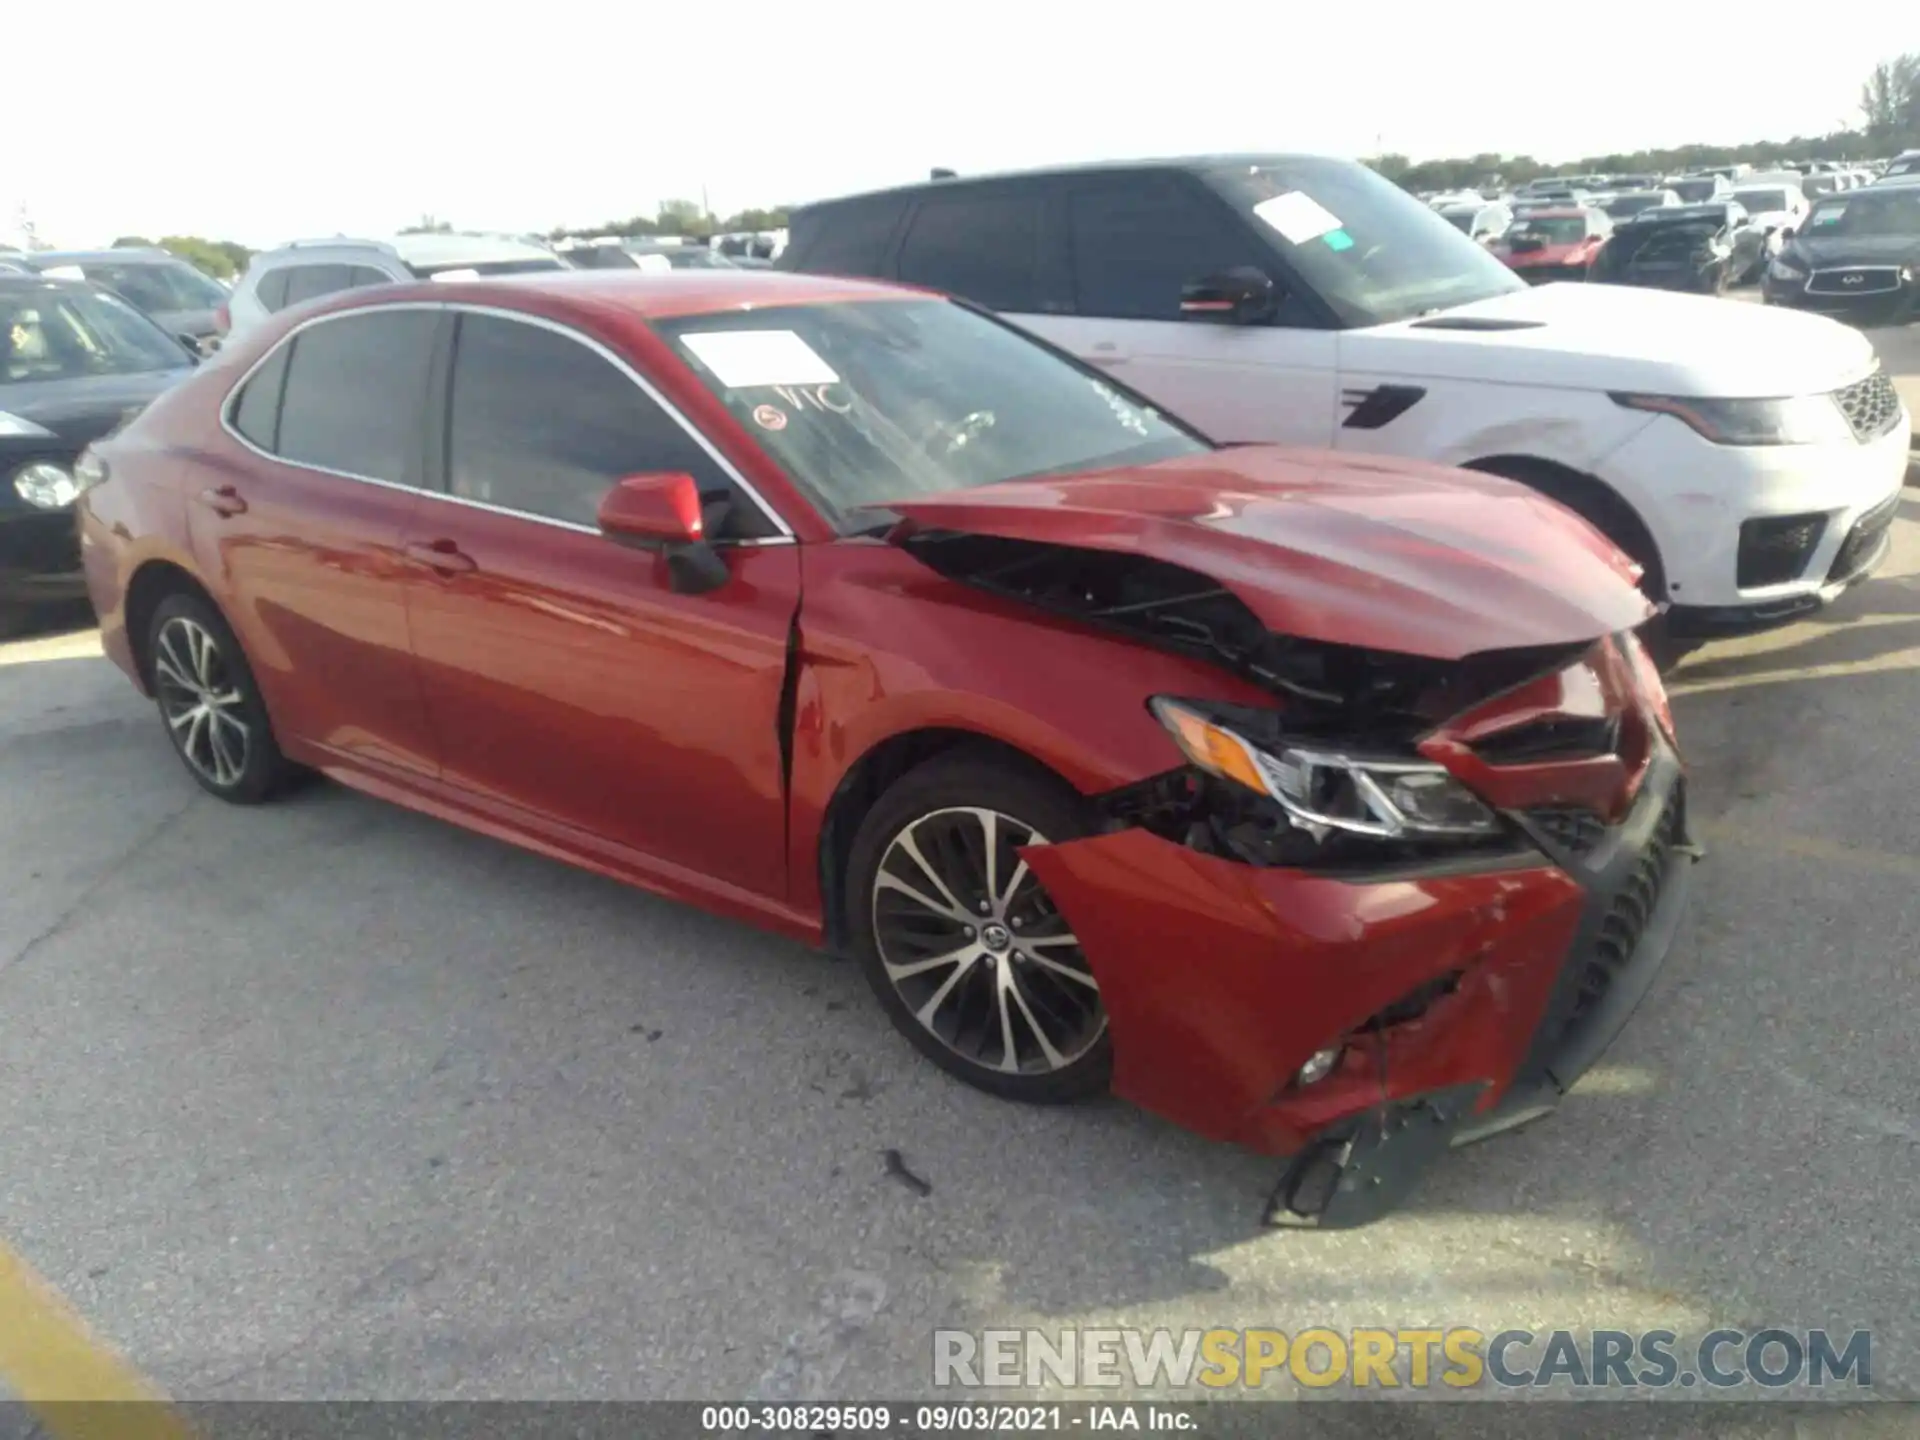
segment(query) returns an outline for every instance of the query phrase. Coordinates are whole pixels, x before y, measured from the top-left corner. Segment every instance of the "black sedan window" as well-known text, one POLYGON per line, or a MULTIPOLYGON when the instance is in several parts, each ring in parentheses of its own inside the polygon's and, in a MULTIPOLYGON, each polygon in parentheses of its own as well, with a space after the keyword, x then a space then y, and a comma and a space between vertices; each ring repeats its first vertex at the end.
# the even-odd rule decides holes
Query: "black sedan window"
POLYGON ((115 296, 83 287, 52 285, 0 290, 0 383, 26 383, 114 374, 151 372, 181 367, 188 362, 182 347, 132 307, 115 296))

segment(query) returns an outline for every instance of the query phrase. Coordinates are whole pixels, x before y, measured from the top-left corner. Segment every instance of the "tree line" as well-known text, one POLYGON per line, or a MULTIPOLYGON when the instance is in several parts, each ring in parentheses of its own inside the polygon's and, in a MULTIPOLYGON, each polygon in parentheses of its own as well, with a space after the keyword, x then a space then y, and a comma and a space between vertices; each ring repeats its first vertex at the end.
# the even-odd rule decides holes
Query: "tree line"
POLYGON ((1538 177, 1565 174, 1673 174, 1744 161, 1762 165, 1787 161, 1816 160, 1844 161, 1886 157, 1920 146, 1920 50, 1878 64, 1863 85, 1859 104, 1861 124, 1822 135, 1728 146, 1697 143, 1667 148, 1586 156, 1574 161, 1547 163, 1528 155, 1483 154, 1417 162, 1400 153, 1366 157, 1365 163, 1409 190, 1432 191, 1472 188, 1495 183, 1517 185, 1538 177))
MULTIPOLYGON (((595 227, 572 229, 557 227, 544 233, 552 241, 612 234, 625 237, 670 236, 705 239, 717 234, 774 230, 787 225, 786 209, 749 209, 723 217, 704 211, 696 202, 668 199, 651 215, 637 215, 595 227)), ((242 272, 254 251, 238 242, 174 235, 153 239, 131 234, 113 240, 113 247, 161 248, 185 260, 217 279, 228 280, 242 272)), ((451 233, 456 227, 450 222, 428 215, 398 233, 451 233)))

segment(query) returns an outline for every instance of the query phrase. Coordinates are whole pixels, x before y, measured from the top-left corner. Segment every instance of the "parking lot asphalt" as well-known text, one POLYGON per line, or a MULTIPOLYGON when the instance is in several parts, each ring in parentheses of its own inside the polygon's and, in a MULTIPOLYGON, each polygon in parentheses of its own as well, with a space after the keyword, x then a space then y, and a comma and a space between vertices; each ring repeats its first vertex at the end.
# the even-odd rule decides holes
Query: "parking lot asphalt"
MULTIPOLYGON (((31 1267, 135 1372, 180 1398, 903 1397, 926 1394, 936 1325, 1659 1327, 1794 1325, 1872 1329, 1877 1392, 1920 1397, 1920 1253, 1911 1242, 1920 1176, 1920 823, 1920 746, 1920 489, 1908 489, 1885 571, 1815 622, 1698 652, 1672 678, 1707 857, 1690 918, 1655 992, 1609 1055, 1551 1119, 1446 1157, 1405 1211, 1362 1233, 1262 1232, 1255 1223, 1276 1163, 1190 1137, 1116 1102, 1056 1111, 1010 1107, 945 1079, 893 1034, 851 966, 325 784, 258 810, 224 807, 190 785, 150 711, 80 630, 0 646, 0 1318, 31 1267)), ((124 1372, 49 1367, 0 1319, 0 1380, 41 1393, 124 1372)))

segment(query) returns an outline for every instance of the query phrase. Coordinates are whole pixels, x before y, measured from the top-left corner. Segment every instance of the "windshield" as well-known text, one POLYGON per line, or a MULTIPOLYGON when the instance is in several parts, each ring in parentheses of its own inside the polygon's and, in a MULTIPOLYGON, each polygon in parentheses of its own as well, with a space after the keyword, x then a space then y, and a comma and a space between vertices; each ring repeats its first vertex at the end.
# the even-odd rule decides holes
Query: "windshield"
POLYGON ((830 517, 865 506, 1017 478, 1090 471, 1206 452, 1209 444, 1011 328, 946 300, 912 300, 792 307, 679 317, 654 323, 703 382, 830 517))
POLYGON ((1550 245, 1574 244, 1585 238, 1587 233, 1587 221, 1583 216, 1560 217, 1545 217, 1535 216, 1519 221, 1508 230, 1506 238, 1510 245, 1521 240, 1531 239, 1550 245))
POLYGON ((1876 193, 1870 189, 1851 192, 1844 197, 1821 202, 1812 209, 1801 233, 1810 239, 1844 236, 1851 237, 1901 237, 1920 240, 1920 186, 1913 189, 1876 193))
POLYGON ((1603 207, 1608 215, 1615 218, 1624 218, 1660 206, 1664 203, 1664 196, 1657 194, 1637 194, 1619 196, 1608 202, 1603 207))
POLYGON ((183 367, 189 362, 181 346, 125 301, 102 291, 51 286, 0 290, 0 383, 27 383, 105 375, 150 372, 183 367))
POLYGON ((1321 298, 1343 323, 1354 326, 1386 324, 1525 288, 1525 281, 1426 205, 1364 165, 1334 159, 1299 157, 1266 164, 1224 166, 1205 172, 1209 181, 1275 241, 1296 275, 1321 298))
POLYGON ((227 301, 227 291, 187 263, 145 262, 87 262, 78 267, 87 280, 111 289, 148 314, 212 309, 227 301))
POLYGON ((1741 205, 1750 213, 1754 214, 1787 210, 1789 206, 1788 193, 1783 189, 1738 189, 1728 198, 1733 202, 1741 205))
POLYGON ((1714 178, 1703 179, 1677 180, 1668 187, 1677 193, 1682 200, 1689 202, 1699 202, 1713 199, 1718 192, 1718 183, 1714 178))

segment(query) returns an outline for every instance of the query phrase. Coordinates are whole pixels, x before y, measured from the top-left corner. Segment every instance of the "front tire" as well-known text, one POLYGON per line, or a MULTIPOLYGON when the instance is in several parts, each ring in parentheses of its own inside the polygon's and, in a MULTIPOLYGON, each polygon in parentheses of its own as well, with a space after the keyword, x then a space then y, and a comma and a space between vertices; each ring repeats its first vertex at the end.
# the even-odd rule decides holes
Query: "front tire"
POLYGON ((1030 1103, 1061 1103, 1103 1093, 1110 1085, 1112 1053, 1099 986, 1066 922, 1015 849, 1077 838, 1090 830, 1085 804, 1070 788, 1036 767, 974 751, 938 756, 905 775, 869 810, 854 839, 848 869, 846 910, 858 960, 879 1001, 899 1030, 928 1058, 968 1084, 1002 1097, 1030 1103))
POLYGON ((215 607, 195 595, 177 592, 158 603, 149 626, 147 653, 152 693, 172 744, 192 778, 206 791, 230 803, 253 804, 269 798, 288 777, 291 768, 278 748, 265 707, 238 640, 215 607))

